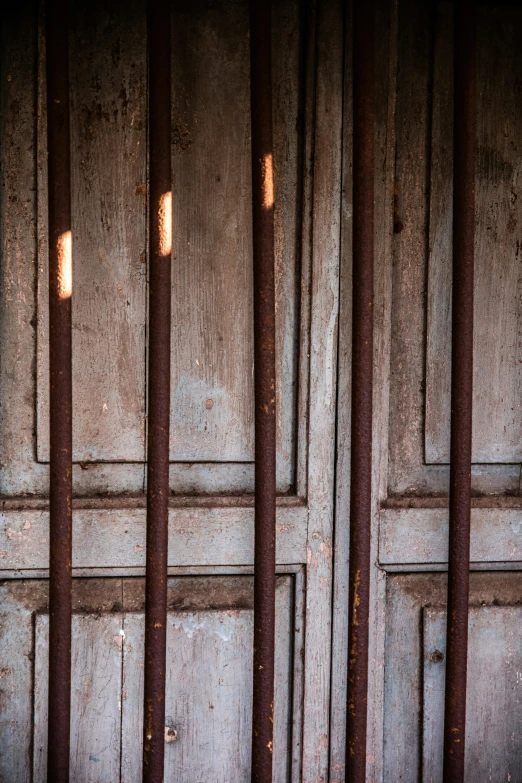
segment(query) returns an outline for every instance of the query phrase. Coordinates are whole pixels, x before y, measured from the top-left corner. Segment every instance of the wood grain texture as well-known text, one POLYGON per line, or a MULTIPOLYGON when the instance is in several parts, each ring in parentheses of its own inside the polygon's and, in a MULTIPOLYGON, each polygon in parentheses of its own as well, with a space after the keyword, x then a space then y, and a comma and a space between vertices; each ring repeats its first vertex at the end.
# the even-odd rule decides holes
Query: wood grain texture
MULTIPOLYGON (((120 760, 122 645, 122 614, 115 613, 106 615, 73 614, 72 625, 72 657, 71 742, 70 779, 100 783, 112 783, 119 778, 120 760)), ((33 778, 36 783, 44 783, 47 778, 47 704, 48 682, 48 615, 38 614, 35 624, 34 663, 34 757, 33 778)))
MULTIPOLYGON (((406 783, 416 783, 420 780, 440 782, 443 714, 442 710, 444 664, 437 653, 444 653, 446 575, 394 575, 387 579, 387 624, 385 670, 385 757, 384 780, 400 780, 406 783)), ((520 667, 520 619, 521 573, 507 573, 471 573, 470 578, 470 627, 468 697, 467 781, 482 780, 516 780, 520 775, 520 694, 517 672, 520 667)))
MULTIPOLYGON (((189 575, 168 579, 169 646, 168 723, 181 729, 177 745, 166 743, 168 780, 233 780, 249 778, 250 750, 253 582, 252 575, 214 575, 206 568, 197 576, 189 575)), ((123 708, 123 780, 136 780, 140 777, 143 644, 143 615, 146 581, 142 578, 73 579, 73 697, 71 779, 112 783, 120 778, 121 712, 123 708)), ((48 633, 48 581, 43 579, 7 580, 0 585, 0 696, 1 700, 0 769, 5 781, 45 781, 48 633)), ((301 729, 302 655, 304 580, 300 568, 293 574, 284 573, 277 577, 276 724, 276 779, 280 781, 299 780, 291 771, 299 754, 301 729)))
POLYGON ((307 581, 303 755, 303 783, 317 783, 328 780, 329 755, 328 751, 330 694, 332 586, 335 426, 339 289, 339 264, 341 233, 341 198, 343 55, 343 4, 337 0, 329 0, 318 5, 317 14, 315 116, 314 184, 312 208, 312 238, 310 349, 310 390, 308 464, 308 499, 309 515, 307 553, 307 581))
POLYGON ((11 5, 2 20, 0 55, 0 139, 0 390, 0 493, 5 494, 48 492, 47 468, 34 463, 35 391, 34 360, 36 345, 34 315, 34 295, 36 267, 36 107, 37 21, 35 4, 28 0, 11 5))
MULTIPOLYGON (((331 717, 330 728, 330 781, 345 781, 346 697, 348 618, 348 581, 350 494, 350 435, 352 251, 351 242, 352 220, 352 152, 351 56, 345 56, 343 143, 343 178, 339 338, 339 349, 335 526, 331 717)), ((391 203, 393 195, 396 32, 396 4, 383 0, 376 4, 375 206, 374 363, 374 413, 372 499, 373 508, 372 563, 377 561, 379 516, 378 507, 387 495, 387 447, 389 380, 389 327, 391 304, 391 247, 393 232, 391 203)), ((382 756, 382 713, 383 671, 380 665, 384 644, 384 599, 385 579, 379 568, 373 568, 371 576, 372 614, 370 626, 368 752, 367 780, 380 780, 382 756)), ((351 19, 346 20, 345 52, 350 50, 351 19)))
MULTIPOLYGON (((522 456, 521 400, 522 396, 521 328, 522 274, 521 259, 522 183, 520 127, 522 108, 519 92, 522 75, 522 58, 518 33, 522 19, 521 7, 485 7, 478 11, 477 22, 477 139, 475 262, 473 463, 519 463, 522 456)), ((452 199, 452 81, 453 13, 450 3, 440 3, 435 36, 431 154, 426 379, 426 461, 436 463, 449 463, 450 421, 452 199)))
MULTIPOLYGON (((466 781, 520 779, 522 775, 521 743, 522 707, 521 679, 522 659, 522 627, 521 620, 522 606, 493 606, 469 609, 467 718, 466 723, 466 781)), ((427 783, 440 783, 442 779, 445 661, 439 659, 446 654, 446 614, 442 610, 424 609, 423 616, 423 779, 427 783)))
MULTIPOLYGON (((146 284, 145 242, 146 116, 145 6, 141 0, 74 4, 69 44, 75 55, 71 60, 70 98, 71 102, 71 168, 73 259, 73 456, 75 461, 139 461, 144 459, 146 284)), ((48 402, 47 203, 44 81, 45 39, 40 35, 40 99, 38 117, 38 391, 37 400, 38 422, 38 460, 48 460, 48 402)))
MULTIPOLYGON (((254 509, 246 507, 226 508, 196 508, 170 508, 169 519, 169 566, 186 565, 244 565, 253 563, 254 539, 254 509)), ((145 509, 100 509, 79 509, 73 512, 73 568, 145 568, 145 509)), ((0 515, 0 569, 46 569, 49 563, 48 512, 41 510, 5 511, 0 515)), ((276 526, 276 555, 278 563, 301 563, 306 561, 306 544, 308 513, 306 507, 286 508, 277 509, 276 526)))
POLYGON ((33 618, 31 609, 19 602, 7 585, 0 586, 0 616, 0 780, 15 783, 24 783, 30 778, 33 707, 33 696, 32 692, 33 618))
MULTIPOLYGON (((168 616, 166 722, 176 733, 176 740, 165 744, 165 781, 172 781, 246 781, 250 780, 251 684, 253 618, 251 610, 229 608, 213 611, 169 612, 168 616)), ((291 580, 287 577, 279 577, 276 593, 276 686, 274 741, 274 782, 288 781, 291 755, 290 713, 292 681, 293 594, 291 580)), ((128 613, 124 621, 123 713, 122 778, 126 781, 133 781, 139 778, 141 766, 143 679, 143 615, 128 613)))
MULTIPOLYGON (((252 300, 247 3, 188 3, 181 0, 173 5, 173 216, 174 234, 171 458, 173 462, 251 462, 253 458, 252 300)), ((143 1, 136 0, 126 9, 116 0, 107 5, 75 5, 70 45, 77 54, 71 78, 74 278, 74 459, 81 463, 136 462, 143 460, 146 420, 145 363, 146 341, 146 87, 143 1)), ((303 10, 298 0, 285 0, 274 8, 274 103, 277 309, 278 491, 287 492, 295 485, 297 417, 300 245, 300 203, 302 188, 301 79, 303 10)), ((37 451, 40 462, 48 459, 48 402, 45 119, 42 66, 46 43, 40 33, 39 51, 40 63, 38 129, 38 336, 37 451)), ((136 491, 140 470, 130 468, 114 478, 128 491, 136 491)), ((97 491, 95 472, 86 477, 76 470, 79 490, 97 491)), ((192 471, 192 484, 206 492, 205 476, 192 471)), ((240 489, 251 490, 250 466, 240 489)), ((98 474, 112 471, 98 467, 98 474)))
MULTIPOLYGON (((430 5, 401 0, 399 7, 398 70, 397 84, 395 217, 398 230, 394 237, 392 290, 393 296, 391 331, 389 464, 388 486, 390 494, 424 495, 449 492, 449 472, 446 465, 425 465, 425 430, 424 426, 426 399, 425 389, 426 351, 426 294, 428 267, 428 244, 430 213, 428 199, 430 179, 431 111, 431 86, 433 67, 433 13, 430 5)), ((520 485, 520 466, 510 464, 477 464, 472 467, 472 486, 475 493, 518 493, 520 485)))
MULTIPOLYGON (((381 511, 380 528, 379 563, 385 567, 389 565, 424 563, 447 563, 448 545, 449 517, 447 509, 426 508, 422 509, 386 509, 381 511)), ((471 547, 470 558, 472 563, 487 562, 522 562, 522 510, 518 509, 473 508, 471 514, 471 547)))
MULTIPOLYGON (((173 310, 171 459, 248 461, 253 459, 253 415, 252 268, 250 190, 250 121, 248 25, 247 3, 180 2, 173 6, 173 177, 174 185, 173 310), (187 326, 192 339, 187 340, 187 326)), ((296 206, 299 190, 299 146, 297 122, 299 106, 300 15, 297 0, 285 0, 274 8, 274 118, 275 158, 277 314, 278 364, 278 485, 292 484, 295 460, 296 340, 296 276, 298 267, 296 206)))

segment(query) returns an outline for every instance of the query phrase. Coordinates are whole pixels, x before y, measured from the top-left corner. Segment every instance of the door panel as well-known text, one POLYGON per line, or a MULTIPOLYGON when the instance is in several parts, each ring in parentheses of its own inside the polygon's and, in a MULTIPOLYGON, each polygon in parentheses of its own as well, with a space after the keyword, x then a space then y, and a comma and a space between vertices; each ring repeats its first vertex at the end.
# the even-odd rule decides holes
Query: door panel
MULTIPOLYGON (((187 682, 172 678, 171 719, 189 721, 176 743, 166 742, 169 768, 191 780, 200 771, 209 780, 214 761, 226 779, 247 777, 250 709, 251 600, 238 604, 238 582, 226 601, 217 601, 219 579, 249 580, 253 564, 254 490, 249 114, 248 0, 172 3, 173 75, 173 205, 174 219, 171 489, 169 528, 170 576, 183 572, 186 588, 184 602, 171 604, 171 643, 181 646, 187 682), (219 617, 231 625, 236 645, 204 630, 219 617), (186 611, 198 616, 201 627, 191 638, 175 624, 186 611), (198 731, 183 700, 192 692, 215 706, 212 711, 196 698, 198 731)), ((115 662, 126 620, 137 641, 132 653, 124 648, 120 660, 124 675, 136 670, 129 696, 134 723, 125 742, 125 764, 139 765, 139 640, 143 601, 121 596, 144 573, 147 322, 147 191, 145 2, 72 3, 69 47, 71 74, 74 292, 73 297, 74 412, 73 531, 75 711, 72 761, 76 778, 113 780, 117 763, 114 742, 99 747, 97 729, 112 723, 121 675, 115 662), (101 677, 105 664, 112 666, 114 675, 101 677), (91 596, 77 603, 78 591, 91 596)), ((341 187, 343 8, 341 0, 314 3, 286 0, 273 3, 273 91, 277 333, 277 568, 284 585, 278 589, 278 657, 275 754, 277 779, 316 783, 328 775, 333 537, 333 508, 341 187)), ((46 263, 46 192, 43 3, 21 0, 1 18, 0 145, 1 296, 0 319, 0 573, 2 584, 0 769, 5 778, 21 781, 44 770, 46 615, 49 544, 48 385, 46 263)), ((124 721, 132 716, 122 695, 124 721)))
MULTIPOLYGON (((473 463, 518 463, 522 457, 521 401, 522 397, 522 364, 520 360, 522 313, 522 277, 520 227, 522 216, 522 148, 519 130, 522 119, 520 88, 522 81, 522 58, 518 33, 522 19, 521 8, 486 5, 479 8, 477 28, 477 165, 476 188, 474 358, 473 463)), ((450 438, 452 174, 452 111, 448 110, 453 99, 452 80, 452 4, 439 3, 436 23, 433 62, 433 91, 431 139, 426 378, 426 463, 449 463, 450 438)))
MULTIPOLYGON (((522 760, 520 754, 522 738, 522 607, 494 605, 470 608, 469 616, 467 721, 466 725, 467 779, 472 782, 479 777, 485 780, 519 780, 522 776, 522 760)), ((425 608, 423 616, 423 781, 437 783, 442 780, 443 740, 443 701, 445 676, 443 656, 446 652, 446 613, 441 610, 425 608)))
MULTIPOLYGON (((379 575, 375 575, 377 605, 373 611, 372 644, 384 657, 373 669, 375 679, 384 665, 383 692, 377 687, 372 706, 384 748, 379 781, 441 781, 446 619, 446 575, 433 572, 447 570, 451 352, 452 69, 453 3, 418 4, 412 0, 400 0, 396 20, 396 77, 394 235, 389 261, 378 272, 376 309, 389 314, 378 326, 377 343, 390 358, 380 377, 390 377, 389 393, 376 412, 381 461, 375 498, 374 532, 379 539, 379 575), (384 595, 377 589, 386 580, 384 595)), ((521 593, 522 519, 520 447, 521 423, 520 261, 519 257, 520 189, 519 143, 521 58, 516 36, 522 19, 520 4, 478 3, 477 67, 477 174, 476 178, 474 382, 470 600, 467 693, 466 781, 520 779, 521 722, 519 605, 521 593)))
MULTIPOLYGON (((251 463, 253 459, 253 344, 249 62, 247 3, 179 2, 172 4, 173 218, 171 460, 175 463, 251 463)), ((73 223, 73 346, 74 458, 93 479, 100 463, 143 462, 146 431, 147 273, 147 194, 145 4, 139 0, 130 4, 74 3, 71 24, 71 104, 73 223)), ((302 112, 301 63, 303 40, 302 11, 297 0, 286 0, 274 7, 274 108, 276 224, 278 483, 281 492, 295 484, 298 321, 299 221, 297 211, 302 189, 302 142, 298 116, 302 112)), ((45 76, 45 41, 41 17, 38 47, 38 146, 37 459, 46 463, 49 451, 48 398, 47 205, 45 76)), ((224 490, 252 489, 251 471, 237 471, 226 478, 224 490)), ((208 491, 213 481, 200 470, 191 471, 193 486, 208 491)), ((144 482, 140 468, 135 477, 127 470, 127 491, 136 491, 135 481, 144 482)))
MULTIPOLYGON (((166 781, 250 780, 250 761, 253 580, 250 576, 222 577, 171 577, 168 587, 168 612, 166 726, 166 781)), ((114 783, 121 775, 123 780, 139 780, 142 758, 144 579, 90 579, 73 580, 72 737, 70 770, 72 780, 114 783)), ((35 783, 46 781, 48 664, 48 586, 45 580, 6 581, 0 589, 2 602, 0 648, 0 698, 2 730, 1 777, 11 783, 27 781, 32 767, 35 783)), ((290 575, 277 578, 276 595, 276 700, 275 704, 274 781, 290 781, 293 754, 299 743, 292 724, 299 714, 298 693, 301 621, 302 582, 290 575)))
MULTIPOLYGON (((438 783, 442 780, 442 746, 444 691, 446 617, 444 608, 446 597, 446 575, 410 574, 388 576, 385 666, 385 767, 384 780, 438 783)), ((522 688, 520 673, 522 662, 520 607, 522 580, 520 573, 492 573, 471 573, 468 653, 466 751, 466 780, 518 780, 522 774, 520 750, 522 742, 522 688)))

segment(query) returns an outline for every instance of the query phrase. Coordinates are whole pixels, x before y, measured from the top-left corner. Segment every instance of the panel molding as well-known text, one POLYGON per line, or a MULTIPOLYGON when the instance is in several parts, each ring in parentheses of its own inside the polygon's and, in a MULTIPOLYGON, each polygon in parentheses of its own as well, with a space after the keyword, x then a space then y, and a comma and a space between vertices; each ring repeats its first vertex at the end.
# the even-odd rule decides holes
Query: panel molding
MULTIPOLYGON (((435 565, 447 563, 449 528, 449 513, 447 508, 426 508, 397 509, 391 508, 381 510, 379 523, 379 564, 383 567, 413 564, 435 565)), ((470 560, 472 564, 483 563, 520 563, 522 559, 522 508, 472 508, 471 517, 471 539, 470 560)))
MULTIPOLYGON (((249 565, 253 563, 254 549, 254 509, 250 507, 190 507, 186 508, 171 508, 169 512, 169 566, 212 565, 249 565)), ((142 508, 114 508, 77 509, 73 511, 73 567, 121 570, 145 567, 146 510, 142 508)), ((3 510, 0 516, 0 572, 22 569, 26 571, 48 569, 49 555, 49 511, 31 509, 3 510)), ((278 507, 276 519, 276 557, 278 563, 306 563, 308 510, 304 505, 293 508, 278 507)))

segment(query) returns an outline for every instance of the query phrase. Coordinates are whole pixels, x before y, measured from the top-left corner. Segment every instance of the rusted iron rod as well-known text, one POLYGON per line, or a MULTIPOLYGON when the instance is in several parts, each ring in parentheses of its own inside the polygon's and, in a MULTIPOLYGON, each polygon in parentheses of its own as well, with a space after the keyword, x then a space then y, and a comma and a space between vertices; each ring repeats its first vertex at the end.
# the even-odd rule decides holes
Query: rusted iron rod
POLYGON ((58 783, 68 783, 69 777, 71 678, 72 545, 72 334, 71 327, 72 265, 70 160, 68 35, 67 0, 48 0, 46 7, 46 48, 48 167, 49 268, 49 351, 50 373, 50 572, 49 595, 49 680, 48 705, 48 780, 58 783))
POLYGON ((149 113, 149 168, 150 172, 149 209, 149 346, 148 379, 147 511, 144 706, 143 783, 162 783, 164 771, 164 737, 165 715, 167 595, 169 471, 170 371, 172 206, 171 181, 171 141, 170 4, 165 0, 148 0, 149 113))
POLYGON ((464 783, 469 576, 472 433, 473 329, 474 260, 476 93, 475 13, 473 0, 457 0, 455 4, 454 50, 454 147, 453 192, 453 254, 451 436, 449 561, 448 566, 447 658, 446 669, 443 777, 445 783, 464 783))
POLYGON ((272 127, 271 42, 271 0, 250 1, 250 15, 252 170, 253 258, 254 266, 255 462, 255 533, 253 706, 252 781, 256 783, 272 783, 274 690, 275 600, 275 516, 276 482, 275 325, 273 150, 272 127))
POLYGON ((366 759, 370 570, 372 440, 373 342, 374 186, 374 0, 355 0, 353 7, 353 273, 351 454, 349 593, 349 613, 346 778, 351 783, 363 783, 366 779, 366 759))

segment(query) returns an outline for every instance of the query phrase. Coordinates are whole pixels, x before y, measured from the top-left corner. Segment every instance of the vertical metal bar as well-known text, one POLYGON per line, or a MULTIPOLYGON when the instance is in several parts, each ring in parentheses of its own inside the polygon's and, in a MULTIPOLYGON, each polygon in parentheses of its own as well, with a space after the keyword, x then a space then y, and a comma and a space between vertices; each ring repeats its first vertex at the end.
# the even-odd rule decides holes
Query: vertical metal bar
POLYGON ((254 349, 255 371, 255 533, 254 632, 253 719, 252 782, 272 783, 275 617, 275 522, 276 476, 275 335, 274 236, 273 144, 272 135, 271 34, 271 0, 251 0, 250 7, 252 163, 253 247, 254 271, 254 349))
POLYGON ((149 243, 150 273, 149 296, 148 434, 146 584, 143 783, 162 783, 164 770, 164 749, 166 654, 168 531, 170 382, 172 201, 171 186, 171 124, 170 3, 166 0, 148 0, 149 111, 149 243))
POLYGON ((46 46, 48 165, 49 264, 49 344, 50 376, 50 569, 49 602, 50 622, 49 641, 48 768, 48 779, 56 783, 67 783, 69 779, 71 660, 72 561, 72 342, 71 319, 72 271, 69 103, 69 84, 67 0, 48 0, 46 7, 46 46))
POLYGON ((475 13, 473 0, 457 0, 455 4, 454 67, 453 281, 452 320, 451 444, 447 638, 443 780, 447 783, 463 783, 464 777, 469 578, 470 516, 472 440, 473 306, 474 281, 475 163, 475 127, 476 119, 475 92, 476 71, 475 54, 475 13))
POLYGON ((346 765, 346 779, 352 783, 363 783, 366 779, 366 759, 370 574, 372 437, 373 349, 373 276, 374 252, 374 0, 355 0, 353 8, 353 280, 351 456, 349 594, 349 630, 346 765))

